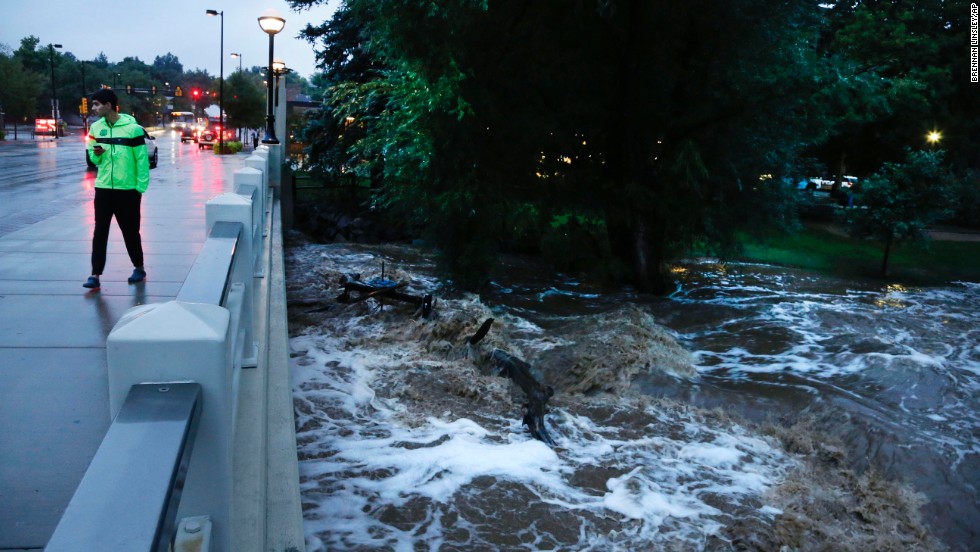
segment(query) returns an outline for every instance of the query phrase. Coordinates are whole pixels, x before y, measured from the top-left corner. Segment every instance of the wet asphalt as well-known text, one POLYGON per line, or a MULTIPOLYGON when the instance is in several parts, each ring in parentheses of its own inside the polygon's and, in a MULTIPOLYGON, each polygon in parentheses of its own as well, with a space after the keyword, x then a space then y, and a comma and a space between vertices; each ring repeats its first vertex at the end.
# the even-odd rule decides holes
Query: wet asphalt
POLYGON ((81 133, 62 138, 0 142, 0 549, 43 549, 109 426, 105 341, 116 321, 132 306, 174 300, 205 239, 205 203, 212 197, 232 190, 232 174, 246 154, 219 157, 192 144, 183 144, 169 131, 156 132, 160 159, 142 203, 142 237, 148 275, 146 282, 130 285, 125 280, 133 270, 115 222, 112 227, 101 290, 93 292, 80 286, 91 272, 90 261, 95 173, 86 169, 81 133))

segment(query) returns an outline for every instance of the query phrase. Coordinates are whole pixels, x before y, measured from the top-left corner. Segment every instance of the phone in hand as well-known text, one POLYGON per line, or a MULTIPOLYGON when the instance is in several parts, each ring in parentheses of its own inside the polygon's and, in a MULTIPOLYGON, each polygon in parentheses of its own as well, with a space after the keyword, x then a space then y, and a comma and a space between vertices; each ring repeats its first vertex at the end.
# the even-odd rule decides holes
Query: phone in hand
POLYGON ((100 155, 105 151, 103 147, 98 144, 93 147, 93 152, 98 155, 100 155))

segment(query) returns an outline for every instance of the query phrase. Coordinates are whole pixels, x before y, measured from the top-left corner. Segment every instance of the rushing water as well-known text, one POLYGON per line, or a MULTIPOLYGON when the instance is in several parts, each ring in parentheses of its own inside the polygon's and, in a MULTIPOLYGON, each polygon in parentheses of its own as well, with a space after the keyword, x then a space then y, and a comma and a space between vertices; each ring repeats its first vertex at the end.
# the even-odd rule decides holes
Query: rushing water
POLYGON ((979 541, 980 427, 980 285, 965 283, 919 290, 839 280, 768 266, 691 262, 675 267, 679 290, 666 299, 591 290, 569 279, 545 279, 536 267, 514 263, 485 296, 442 294, 429 258, 414 249, 344 245, 303 245, 290 249, 288 267, 293 375, 309 550, 626 550, 843 549, 971 549, 979 541), (547 418, 556 448, 534 440, 521 428, 521 397, 507 381, 485 370, 486 353, 463 343, 487 316, 497 319, 483 348, 500 348, 530 361, 540 377, 558 387, 547 418), (431 319, 414 318, 411 307, 366 302, 336 305, 340 273, 378 274, 384 260, 390 279, 408 281, 410 290, 433 292, 439 299, 431 319))

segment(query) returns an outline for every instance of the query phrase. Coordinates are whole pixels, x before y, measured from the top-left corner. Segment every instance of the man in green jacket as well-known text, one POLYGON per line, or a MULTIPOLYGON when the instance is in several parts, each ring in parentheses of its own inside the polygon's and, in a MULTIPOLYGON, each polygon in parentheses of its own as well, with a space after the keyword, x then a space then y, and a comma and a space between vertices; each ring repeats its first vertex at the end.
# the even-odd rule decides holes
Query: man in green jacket
POLYGON ((118 97, 111 89, 100 89, 92 95, 91 110, 99 119, 91 125, 89 133, 91 138, 88 155, 97 168, 94 205, 95 219, 91 258, 92 274, 82 286, 92 289, 100 288, 100 278, 106 263, 106 251, 111 220, 114 215, 123 235, 127 251, 134 266, 134 271, 128 279, 129 283, 141 282, 146 278, 140 232, 140 210, 141 198, 149 183, 149 161, 145 139, 145 131, 131 115, 117 113, 118 97))

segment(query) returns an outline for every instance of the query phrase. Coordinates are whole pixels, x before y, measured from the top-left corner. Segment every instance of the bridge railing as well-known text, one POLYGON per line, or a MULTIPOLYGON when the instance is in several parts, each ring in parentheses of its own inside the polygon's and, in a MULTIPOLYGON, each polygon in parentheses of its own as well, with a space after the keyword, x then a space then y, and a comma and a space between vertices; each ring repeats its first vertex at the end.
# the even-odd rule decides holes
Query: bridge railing
POLYGON ((168 551, 201 412, 201 386, 193 383, 132 386, 118 415, 106 435, 93 462, 83 478, 46 549, 52 552, 87 550, 140 550, 157 552, 168 551))
POLYGON ((206 240, 174 301, 137 306, 124 313, 106 339, 111 426, 46 549, 51 552, 86 550, 166 551, 173 541, 198 541, 198 550, 231 551, 234 447, 241 370, 258 366, 255 285, 263 277, 262 244, 268 189, 268 155, 248 157, 245 167, 234 172, 235 193, 221 194, 206 203, 206 240))

